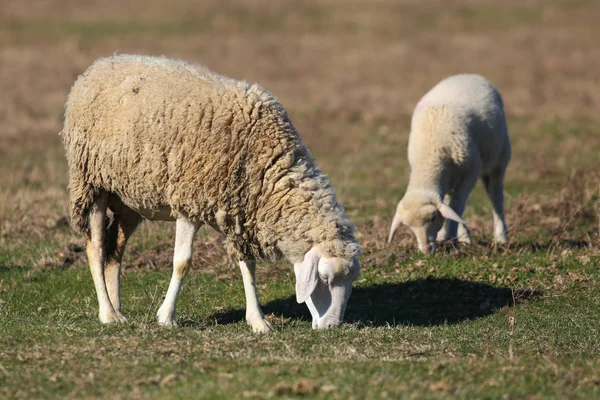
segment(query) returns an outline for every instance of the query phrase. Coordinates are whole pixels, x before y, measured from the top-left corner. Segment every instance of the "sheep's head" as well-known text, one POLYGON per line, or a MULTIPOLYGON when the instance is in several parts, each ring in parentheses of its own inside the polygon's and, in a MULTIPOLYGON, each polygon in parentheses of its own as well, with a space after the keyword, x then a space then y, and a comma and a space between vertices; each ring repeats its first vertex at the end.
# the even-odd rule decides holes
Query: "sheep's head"
POLYGON ((402 200, 398 203, 396 211, 391 227, 388 242, 392 240, 396 231, 401 224, 408 226, 415 235, 417 239, 419 250, 425 254, 434 253, 437 247, 436 240, 437 234, 442 227, 445 219, 449 219, 463 224, 465 223, 450 207, 445 204, 436 196, 419 192, 414 193, 407 193, 402 200))
POLYGON ((298 303, 305 302, 311 313, 313 319, 312 324, 313 329, 327 328, 340 325, 343 321, 346 306, 352 290, 352 283, 358 276, 360 272, 360 265, 355 256, 349 259, 328 256, 320 250, 318 246, 314 246, 311 250, 306 253, 303 261, 294 264, 296 279, 296 295, 298 303))

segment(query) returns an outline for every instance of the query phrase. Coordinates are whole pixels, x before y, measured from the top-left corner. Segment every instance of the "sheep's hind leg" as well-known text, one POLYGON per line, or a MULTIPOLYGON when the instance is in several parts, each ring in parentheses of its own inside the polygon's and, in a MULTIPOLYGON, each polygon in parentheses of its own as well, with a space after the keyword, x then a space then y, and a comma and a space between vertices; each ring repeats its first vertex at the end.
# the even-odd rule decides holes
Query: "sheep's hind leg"
POLYGON ((192 222, 182 217, 176 220, 176 230, 175 247, 173 263, 173 272, 166 296, 162 305, 157 312, 158 323, 167 326, 176 326, 176 303, 184 279, 191 261, 193 249, 193 241, 196 233, 202 224, 198 222, 192 222))
POLYGON ((110 301, 120 322, 128 322, 126 317, 121 313, 120 288, 120 284, 121 264, 126 245, 128 240, 142 220, 141 216, 123 205, 114 214, 114 219, 107 232, 107 258, 105 270, 105 280, 110 301))
POLYGON ((505 220, 504 207, 504 170, 500 171, 492 171, 492 173, 483 177, 482 179, 488 196, 492 203, 493 207, 494 235, 495 243, 500 244, 506 244, 508 241, 508 228, 505 220))
POLYGON ((90 266, 90 270, 93 278, 97 295, 99 306, 99 318, 102 323, 116 323, 121 322, 111 303, 107 290, 104 273, 106 258, 106 248, 105 250, 106 238, 105 221, 107 208, 108 192, 101 192, 95 200, 88 215, 90 228, 90 236, 87 240, 86 250, 90 266))
POLYGON ((239 261, 239 264, 242 275, 246 300, 246 321, 252 328, 254 332, 261 333, 268 333, 274 329, 271 323, 265 319, 264 314, 260 306, 257 293, 255 278, 256 264, 254 260, 249 260, 247 261, 239 261))

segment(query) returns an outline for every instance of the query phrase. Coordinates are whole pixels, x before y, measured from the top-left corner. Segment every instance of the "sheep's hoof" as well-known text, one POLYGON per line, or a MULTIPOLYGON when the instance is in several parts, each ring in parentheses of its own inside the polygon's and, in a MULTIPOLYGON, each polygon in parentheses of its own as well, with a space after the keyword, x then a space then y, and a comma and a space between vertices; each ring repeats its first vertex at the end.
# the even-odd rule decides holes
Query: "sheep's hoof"
POLYGON ((119 311, 115 311, 116 314, 119 321, 117 322, 122 323, 129 323, 128 319, 119 311))
POLYGON ((252 328, 253 332, 265 334, 275 330, 272 324, 267 320, 263 318, 254 318, 256 319, 251 319, 247 320, 247 322, 252 328))
POLYGON ((508 241, 506 237, 502 237, 498 238, 495 238, 494 243, 495 246, 504 246, 508 244, 508 241))
POLYGON ((472 239, 469 237, 459 237, 458 241, 460 242, 458 243, 470 245, 472 244, 472 239))
POLYGON ((167 312, 163 312, 162 313, 160 309, 159 310, 157 314, 157 320, 158 324, 167 327, 173 327, 173 328, 178 326, 176 320, 175 316, 173 313, 167 312))
POLYGON ((178 325, 175 319, 171 319, 161 320, 159 317, 158 319, 158 323, 159 325, 172 328, 176 328, 178 325))
POLYGON ((495 244, 504 245, 506 245, 508 242, 508 236, 506 230, 499 230, 501 231, 496 231, 494 235, 494 240, 495 244))
POLYGON ((128 322, 128 321, 126 317, 122 314, 120 312, 116 312, 111 310, 110 312, 101 312, 99 315, 100 322, 103 324, 126 323, 128 322))

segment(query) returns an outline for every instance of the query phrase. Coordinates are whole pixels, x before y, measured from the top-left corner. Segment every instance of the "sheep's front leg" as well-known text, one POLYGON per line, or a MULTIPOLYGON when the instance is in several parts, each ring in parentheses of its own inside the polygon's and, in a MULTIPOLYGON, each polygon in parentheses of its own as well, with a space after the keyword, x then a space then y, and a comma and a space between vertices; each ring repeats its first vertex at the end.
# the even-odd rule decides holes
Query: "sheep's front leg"
POLYGON ((506 244, 508 241, 508 230, 504 213, 504 193, 503 195, 504 170, 500 171, 494 171, 489 175, 483 177, 483 182, 488 196, 492 203, 493 207, 494 237, 497 244, 506 244))
MULTIPOLYGON (((439 242, 447 240, 448 234, 448 225, 449 221, 445 220, 442 227, 438 233, 436 239, 439 242)), ((448 194, 446 194, 443 200, 445 204, 450 205, 451 201, 451 196, 448 194)))
POLYGON ((254 332, 261 333, 268 333, 274 329, 271 323, 265 319, 263 311, 261 309, 258 299, 255 278, 256 264, 254 260, 249 261, 239 261, 239 264, 242 275, 246 300, 246 321, 252 328, 254 332))
POLYGON ((184 279, 191 261, 193 249, 193 241, 196 233, 202 224, 197 222, 192 222, 182 217, 176 220, 176 230, 175 247, 173 263, 173 272, 166 296, 162 305, 157 312, 157 317, 159 324, 169 326, 176 326, 176 303, 184 279))
POLYGON ((102 323, 113 323, 124 322, 116 313, 110 300, 106 285, 105 278, 106 251, 105 247, 106 241, 105 221, 107 208, 108 193, 102 191, 94 202, 88 215, 90 228, 90 236, 87 241, 86 250, 90 266, 90 269, 94 282, 99 305, 99 318, 102 323))

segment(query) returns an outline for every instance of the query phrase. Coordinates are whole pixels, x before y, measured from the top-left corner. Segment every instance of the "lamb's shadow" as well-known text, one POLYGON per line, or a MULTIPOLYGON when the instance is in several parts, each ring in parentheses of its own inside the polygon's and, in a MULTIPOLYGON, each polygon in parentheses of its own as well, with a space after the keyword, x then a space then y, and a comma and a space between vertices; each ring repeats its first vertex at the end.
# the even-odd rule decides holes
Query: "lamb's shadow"
MULTIPOLYGON (((457 323, 465 320, 476 319, 492 314, 505 307, 512 307, 523 301, 537 299, 543 294, 538 291, 519 291, 506 287, 496 287, 481 283, 457 279, 437 278, 428 278, 399 283, 387 283, 355 288, 350 299, 346 313, 346 321, 370 326, 409 325, 426 326, 457 323)), ((306 306, 297 304, 294 295, 290 297, 269 302, 262 307, 265 313, 287 318, 310 320, 310 314, 306 306)), ((212 314, 210 320, 215 320, 220 324, 225 324, 242 321, 245 315, 245 309, 237 309, 212 314)))

